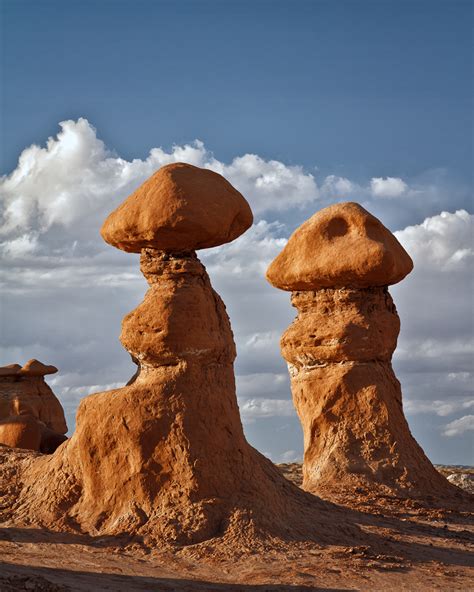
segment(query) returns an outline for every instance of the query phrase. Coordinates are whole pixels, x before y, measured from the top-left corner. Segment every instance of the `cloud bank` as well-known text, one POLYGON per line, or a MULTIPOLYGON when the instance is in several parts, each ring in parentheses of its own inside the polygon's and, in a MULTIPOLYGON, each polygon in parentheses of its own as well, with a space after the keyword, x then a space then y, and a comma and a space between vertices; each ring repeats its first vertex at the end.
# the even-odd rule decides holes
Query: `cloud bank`
POLYGON ((0 328, 1 332, 0 363, 23 362, 32 357, 57 365, 62 371, 49 381, 64 402, 71 425, 78 400, 89 393, 122 385, 135 370, 118 341, 122 317, 139 303, 147 287, 138 269, 138 257, 111 249, 100 239, 99 228, 107 214, 159 167, 170 162, 183 161, 215 170, 228 178, 248 199, 256 216, 254 226, 234 243, 200 252, 214 285, 224 298, 230 315, 238 349, 236 368, 239 402, 246 431, 252 443, 276 459, 301 457, 302 443, 298 420, 292 406, 287 371, 279 352, 279 338, 294 316, 287 293, 273 289, 264 279, 265 268, 285 244, 290 232, 313 212, 335 201, 355 199, 395 230, 402 219, 412 223, 398 227, 397 237, 415 260, 415 271, 392 291, 403 323, 395 364, 404 389, 405 409, 430 455, 444 462, 445 455, 468 454, 470 410, 474 403, 472 373, 474 354, 472 317, 473 216, 442 195, 442 190, 431 182, 424 185, 396 177, 375 177, 362 183, 333 174, 320 179, 302 167, 264 159, 253 153, 235 157, 229 164, 219 161, 200 141, 166 150, 154 147, 146 159, 124 160, 107 148, 87 120, 61 122, 58 137, 49 139, 44 147, 32 146, 22 151, 16 170, 0 178, 0 328))

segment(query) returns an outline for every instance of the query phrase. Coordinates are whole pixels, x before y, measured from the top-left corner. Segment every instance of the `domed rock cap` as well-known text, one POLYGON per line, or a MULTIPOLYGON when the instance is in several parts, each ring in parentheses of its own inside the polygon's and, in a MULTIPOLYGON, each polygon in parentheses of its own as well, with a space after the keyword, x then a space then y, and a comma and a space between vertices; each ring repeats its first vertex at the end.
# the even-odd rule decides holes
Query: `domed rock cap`
POLYGON ((212 171, 183 163, 175 163, 163 167, 147 180, 114 211, 107 217, 100 232, 104 240, 115 247, 128 252, 140 252, 144 247, 168 251, 184 251, 214 247, 234 240, 249 228, 253 221, 253 216, 249 205, 243 196, 222 176, 212 171))
POLYGON ((55 366, 51 365, 46 365, 42 363, 35 359, 31 359, 24 365, 18 373, 19 375, 36 376, 42 376, 58 372, 58 370, 55 366))
POLYGON ((376 218, 356 202, 346 202, 333 205, 319 211, 306 221, 293 233, 284 249, 269 266, 266 276, 269 282, 277 288, 290 291, 309 291, 324 288, 350 287, 361 288, 394 284, 402 280, 413 268, 412 260, 392 233, 376 218))

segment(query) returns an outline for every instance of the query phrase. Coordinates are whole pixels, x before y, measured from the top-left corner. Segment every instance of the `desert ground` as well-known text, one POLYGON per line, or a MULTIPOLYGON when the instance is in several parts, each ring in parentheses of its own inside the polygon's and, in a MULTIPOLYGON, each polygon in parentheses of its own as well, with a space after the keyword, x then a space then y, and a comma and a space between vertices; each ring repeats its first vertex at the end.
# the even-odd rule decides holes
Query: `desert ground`
MULTIPOLYGON (((349 546, 335 544, 321 545, 292 541, 269 544, 268 551, 241 550, 237 557, 227 558, 213 554, 213 540, 177 549, 148 548, 139 540, 116 537, 94 537, 77 534, 57 533, 36 528, 16 528, 4 522, 0 528, 0 591, 5 592, 20 590, 38 590, 48 592, 83 591, 181 590, 186 591, 249 591, 383 590, 468 590, 473 588, 474 571, 472 558, 474 531, 471 512, 424 508, 417 502, 400 503, 352 499, 344 502, 345 511, 366 536, 370 544, 349 546)), ((442 466, 437 468, 444 474, 472 491, 474 469, 442 466)), ((301 464, 278 465, 285 476, 297 484, 301 483, 301 464)), ((335 523, 334 536, 336 541, 338 528, 335 523)))

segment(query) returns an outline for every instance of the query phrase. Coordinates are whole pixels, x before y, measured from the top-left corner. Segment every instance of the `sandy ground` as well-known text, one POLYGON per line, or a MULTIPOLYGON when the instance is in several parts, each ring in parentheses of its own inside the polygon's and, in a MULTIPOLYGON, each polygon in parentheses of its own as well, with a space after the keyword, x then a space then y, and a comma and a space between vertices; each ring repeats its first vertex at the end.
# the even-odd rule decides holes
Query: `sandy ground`
MULTIPOLYGON (((112 537, 92 537, 75 534, 63 534, 2 524, 0 528, 0 592, 18 590, 73 591, 162 591, 243 591, 390 590, 474 590, 474 524, 467 508, 455 511, 422 508, 417 502, 406 505, 382 500, 375 504, 365 498, 338 501, 346 506, 351 518, 367 535, 368 546, 337 546, 321 547, 313 543, 284 542, 258 554, 250 552, 230 560, 217 559, 213 554, 213 542, 182 548, 176 551, 144 548, 139 541, 131 542, 112 537)), ((283 473, 297 483, 302 472, 299 464, 281 466, 283 473)), ((443 467, 451 474, 456 469, 443 467)))

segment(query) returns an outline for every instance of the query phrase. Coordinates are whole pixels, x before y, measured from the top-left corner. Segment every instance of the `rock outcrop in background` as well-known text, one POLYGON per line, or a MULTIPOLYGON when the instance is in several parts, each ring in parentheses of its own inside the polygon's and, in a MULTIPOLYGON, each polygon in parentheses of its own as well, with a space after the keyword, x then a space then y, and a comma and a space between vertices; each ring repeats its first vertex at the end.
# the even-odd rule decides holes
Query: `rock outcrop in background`
POLYGON ((268 268, 267 279, 277 288, 292 291, 292 303, 298 311, 296 319, 281 338, 281 352, 288 364, 294 402, 303 427, 304 443, 303 488, 322 495, 355 492, 374 492, 424 497, 430 495, 437 497, 456 495, 459 491, 437 472, 411 434, 403 412, 401 388, 391 366, 391 360, 396 344, 401 322, 387 287, 402 280, 414 268, 411 259, 388 229, 377 219, 356 203, 341 203, 321 210, 296 230, 283 250, 268 268))
POLYGON ((67 427, 63 409, 58 399, 45 381, 44 376, 57 373, 57 367, 43 364, 37 360, 31 359, 23 367, 17 364, 0 367, 0 443, 11 447, 28 449, 51 454, 66 438, 67 427))

